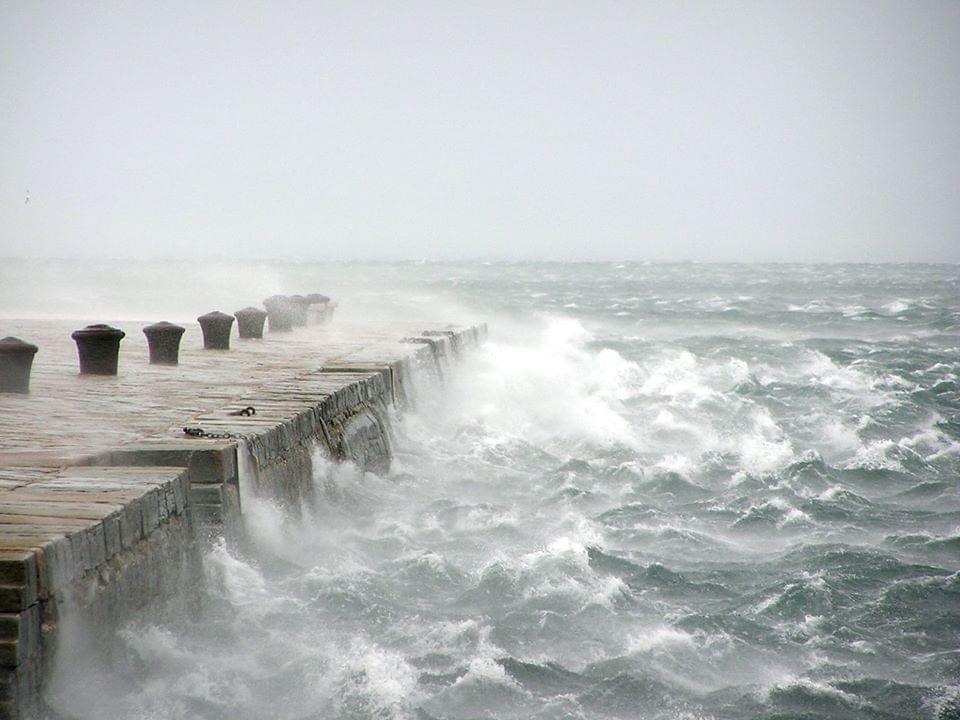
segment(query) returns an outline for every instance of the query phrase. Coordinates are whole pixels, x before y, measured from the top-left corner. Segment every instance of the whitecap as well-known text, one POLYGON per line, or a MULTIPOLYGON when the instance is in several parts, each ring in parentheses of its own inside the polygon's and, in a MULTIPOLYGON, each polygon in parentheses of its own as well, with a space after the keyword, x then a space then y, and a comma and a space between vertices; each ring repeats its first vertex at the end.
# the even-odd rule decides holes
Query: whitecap
POLYGON ((898 299, 883 306, 881 308, 891 315, 896 315, 908 310, 911 306, 910 300, 898 299))
POLYGON ((636 633, 632 633, 627 637, 625 644, 627 653, 647 653, 667 647, 679 647, 694 648, 697 644, 692 635, 669 626, 659 626, 636 633))

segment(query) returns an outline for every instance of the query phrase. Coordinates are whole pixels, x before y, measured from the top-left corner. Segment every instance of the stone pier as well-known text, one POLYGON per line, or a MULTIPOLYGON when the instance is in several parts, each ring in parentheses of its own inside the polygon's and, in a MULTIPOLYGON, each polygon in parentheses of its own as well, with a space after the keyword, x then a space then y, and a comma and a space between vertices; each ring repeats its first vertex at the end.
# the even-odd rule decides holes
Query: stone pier
POLYGON ((237 533, 242 525, 241 489, 294 506, 313 499, 311 456, 318 446, 331 460, 349 460, 376 472, 388 468, 390 460, 390 410, 408 402, 412 378, 419 372, 440 376, 445 365, 485 336, 485 325, 465 328, 398 324, 314 325, 252 339, 232 338, 230 350, 205 350, 199 325, 186 323, 178 365, 151 365, 143 327, 151 323, 110 322, 124 332, 117 376, 80 375, 71 334, 79 322, 0 320, 0 335, 14 335, 39 346, 28 395, 0 393, 0 718, 32 718, 40 711, 45 670, 56 650, 58 619, 65 612, 75 613, 106 632, 165 605, 165 589, 196 583, 204 537, 237 533))

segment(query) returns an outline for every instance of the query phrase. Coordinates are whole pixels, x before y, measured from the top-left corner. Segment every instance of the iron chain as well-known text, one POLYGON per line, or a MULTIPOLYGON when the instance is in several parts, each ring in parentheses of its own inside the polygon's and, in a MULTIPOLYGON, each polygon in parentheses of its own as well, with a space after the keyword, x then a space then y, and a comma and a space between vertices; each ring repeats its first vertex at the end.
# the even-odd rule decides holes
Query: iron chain
MULTIPOLYGON (((184 427, 183 432, 190 437, 210 439, 230 439, 236 437, 234 434, 225 432, 223 433, 212 433, 198 427, 184 427)), ((248 417, 256 414, 256 409, 252 406, 247 406, 239 410, 227 412, 229 415, 242 416, 248 417)))
POLYGON ((247 416, 252 416, 256 414, 256 409, 252 406, 247 406, 242 409, 226 413, 230 415, 247 416))
POLYGON ((183 432, 189 436, 197 438, 212 439, 230 439, 235 437, 232 433, 211 433, 206 431, 201 428, 189 427, 184 427, 183 432))

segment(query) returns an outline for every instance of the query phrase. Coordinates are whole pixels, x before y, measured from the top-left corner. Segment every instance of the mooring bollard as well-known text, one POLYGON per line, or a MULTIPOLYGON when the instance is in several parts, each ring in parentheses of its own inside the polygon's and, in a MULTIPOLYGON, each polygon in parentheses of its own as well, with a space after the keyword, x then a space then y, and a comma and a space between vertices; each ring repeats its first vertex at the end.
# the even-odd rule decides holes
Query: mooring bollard
POLYGON ((293 295, 288 297, 292 310, 293 325, 298 326, 306 326, 308 309, 310 304, 308 300, 303 295, 293 295))
POLYGON ((337 302, 329 301, 323 306, 319 321, 321 323, 325 323, 330 321, 337 306, 337 302))
POLYGON ((291 305, 289 301, 285 296, 275 295, 264 300, 263 303, 268 315, 268 327, 271 332, 278 331, 291 331, 293 322, 293 315, 291 305))
POLYGON ((253 307, 248 307, 234 312, 237 321, 240 338, 262 338, 264 325, 267 315, 266 311, 253 307))
POLYGON ((165 364, 174 365, 178 364, 179 345, 186 328, 166 321, 162 321, 143 328, 143 332, 148 340, 150 364, 165 364))
POLYGON ((324 321, 326 305, 330 302, 330 298, 320 293, 313 293, 305 296, 308 303, 308 318, 313 323, 320 323, 324 321))
POLYGON ((125 332, 105 324, 93 324, 72 333, 71 337, 76 343, 78 351, 80 370, 80 374, 117 375, 118 358, 120 341, 125 337, 125 332))
POLYGON ((197 318, 203 334, 205 349, 228 350, 230 345, 230 335, 234 317, 219 311, 213 311, 197 318))
POLYGON ((34 357, 38 350, 37 346, 12 336, 0 339, 0 392, 15 393, 28 393, 32 365, 34 357))

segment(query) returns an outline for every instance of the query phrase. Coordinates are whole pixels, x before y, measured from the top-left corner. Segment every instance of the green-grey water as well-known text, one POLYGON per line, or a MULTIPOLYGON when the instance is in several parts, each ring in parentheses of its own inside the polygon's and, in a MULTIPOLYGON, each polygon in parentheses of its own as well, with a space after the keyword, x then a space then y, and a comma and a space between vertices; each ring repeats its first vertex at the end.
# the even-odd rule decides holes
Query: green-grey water
MULTIPOLYGON (((238 718, 689 718, 872 719, 960 717, 960 268, 955 265, 812 265, 590 264, 276 264, 228 266, 201 283, 185 269, 160 278, 169 294, 126 301, 132 313, 164 301, 188 309, 191 293, 240 299, 244 291, 323 291, 340 298, 343 313, 489 320, 492 334, 485 346, 447 372, 443 387, 420 386, 413 409, 396 418, 395 466, 383 478, 318 462, 327 495, 317 512, 293 519, 268 503, 247 502, 252 545, 244 551, 219 546, 205 559, 209 579, 203 620, 127 629, 117 638, 125 663, 62 694, 75 716, 238 718)), ((127 281, 91 283, 83 295, 104 306, 135 295, 137 279, 154 271, 140 264, 127 281)), ((66 268, 43 266, 48 287, 59 287, 66 268)))

